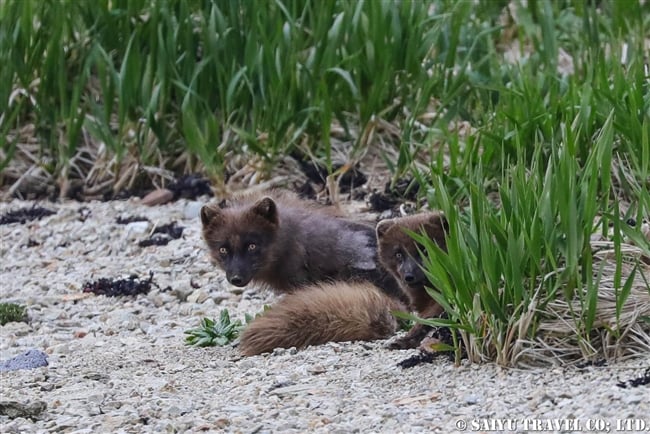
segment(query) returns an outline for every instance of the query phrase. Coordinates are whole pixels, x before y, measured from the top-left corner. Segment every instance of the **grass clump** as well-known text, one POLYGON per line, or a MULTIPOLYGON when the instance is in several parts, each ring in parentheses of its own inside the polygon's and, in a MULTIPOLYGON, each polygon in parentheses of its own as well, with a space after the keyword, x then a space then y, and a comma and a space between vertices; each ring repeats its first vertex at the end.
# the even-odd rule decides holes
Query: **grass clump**
POLYGON ((25 306, 19 305, 20 304, 2 302, 0 305, 0 325, 4 325, 10 322, 26 322, 27 318, 26 310, 25 306))
POLYGON ((144 177, 167 180, 171 171, 208 171, 220 183, 247 164, 260 177, 299 144, 332 168, 332 135, 353 144, 345 153, 350 159, 363 153, 383 119, 390 121, 405 117, 401 107, 416 104, 414 96, 428 75, 422 67, 448 13, 433 14, 431 1, 379 2, 262 1, 192 2, 165 0, 153 3, 118 1, 76 2, 16 0, 0 3, 0 58, 4 66, 0 74, 0 104, 5 104, 0 121, 0 168, 5 172, 2 181, 20 192, 21 174, 27 170, 40 180, 58 183, 64 194, 70 180, 80 181, 95 193, 100 185, 115 191, 133 186, 144 177))
POLYGON ((567 148, 553 147, 554 154, 548 162, 536 156, 531 170, 515 165, 503 178, 495 201, 490 200, 478 178, 463 185, 468 195, 468 206, 462 212, 442 188, 432 199, 444 209, 450 222, 447 253, 425 239, 420 239, 426 247, 427 257, 425 263, 432 286, 431 295, 444 306, 449 318, 442 323, 458 330, 463 342, 456 342, 457 356, 463 348, 473 362, 492 360, 503 365, 621 357, 650 350, 650 328, 646 320, 650 317, 649 267, 643 262, 650 258, 650 243, 642 237, 638 229, 629 227, 613 206, 598 207, 601 197, 594 185, 603 181, 596 158, 582 168, 565 154, 567 148), (592 242, 595 233, 606 233, 604 241, 592 242), (548 166, 540 172, 534 169, 543 161, 548 166))
MULTIPOLYGON (((447 325, 460 331, 461 341, 456 343, 457 356, 464 350, 473 362, 492 360, 504 365, 546 362, 551 363, 600 358, 617 359, 650 352, 650 266, 650 241, 643 233, 640 225, 629 226, 628 219, 640 222, 650 214, 650 208, 647 119, 640 123, 625 116, 629 108, 612 109, 586 122, 584 110, 599 110, 595 101, 576 111, 575 107, 593 94, 585 88, 576 89, 572 80, 567 83, 567 93, 557 98, 537 101, 555 117, 550 123, 545 116, 527 117, 518 101, 521 94, 502 94, 500 102, 513 110, 510 122, 500 121, 494 124, 502 140, 496 141, 487 124, 482 136, 464 149, 465 175, 460 173, 454 178, 434 160, 426 181, 429 203, 444 210, 450 222, 447 253, 423 238, 427 253, 426 267, 433 287, 431 294, 446 310, 450 320, 431 322, 447 325), (482 152, 481 139, 490 146, 490 152, 482 152)), ((534 80, 532 71, 520 71, 526 81, 534 80)))
POLYGON ((419 182, 430 207, 444 210, 450 222, 447 253, 423 239, 428 258, 425 262, 433 289, 430 294, 446 309, 449 319, 429 322, 458 329, 457 358, 463 349, 472 362, 493 361, 503 365, 568 362, 600 358, 620 359, 650 352, 650 241, 640 224, 650 216, 650 102, 643 37, 650 27, 650 20, 635 15, 641 4, 605 2, 602 9, 615 9, 616 20, 609 20, 602 10, 567 2, 562 10, 555 10, 558 3, 538 2, 527 5, 509 4, 511 26, 517 30, 517 40, 501 39, 502 48, 519 46, 520 54, 516 60, 497 54, 477 31, 476 44, 488 48, 479 69, 473 64, 458 72, 467 91, 460 94, 469 109, 465 119, 473 127, 470 134, 455 129, 426 128, 424 141, 410 132, 400 149, 419 182), (571 67, 559 65, 562 52, 571 58, 571 67), (620 26, 624 15, 628 30, 620 26), (429 155, 427 164, 419 155, 429 155))

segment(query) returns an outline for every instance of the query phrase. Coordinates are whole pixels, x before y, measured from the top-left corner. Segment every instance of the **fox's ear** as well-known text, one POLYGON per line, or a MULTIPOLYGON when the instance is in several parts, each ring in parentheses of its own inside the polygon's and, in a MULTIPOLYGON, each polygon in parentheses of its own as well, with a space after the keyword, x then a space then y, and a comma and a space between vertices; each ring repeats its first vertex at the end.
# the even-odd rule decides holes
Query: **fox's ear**
POLYGON ((384 219, 386 220, 382 220, 377 224, 376 229, 376 233, 377 239, 378 239, 382 238, 391 227, 395 225, 395 221, 392 219, 384 219))
POLYGON ((431 214, 425 226, 425 230, 430 238, 434 240, 439 246, 444 248, 446 243, 445 238, 446 233, 448 233, 449 229, 449 225, 447 220, 444 214, 435 212, 431 214))
POLYGON ((252 209, 252 212, 262 217, 268 221, 273 224, 278 224, 278 218, 277 207, 275 203, 272 198, 268 197, 264 197, 255 203, 252 209))
POLYGON ((222 213, 220 207, 212 205, 204 205, 200 211, 200 216, 202 224, 205 226, 209 225, 211 223, 222 219, 222 213))
POLYGON ((431 212, 427 222, 427 224, 441 229, 447 231, 449 226, 446 218, 443 213, 437 212, 431 212))
POLYGON ((228 200, 224 198, 218 203, 218 207, 221 209, 229 208, 230 204, 228 200))

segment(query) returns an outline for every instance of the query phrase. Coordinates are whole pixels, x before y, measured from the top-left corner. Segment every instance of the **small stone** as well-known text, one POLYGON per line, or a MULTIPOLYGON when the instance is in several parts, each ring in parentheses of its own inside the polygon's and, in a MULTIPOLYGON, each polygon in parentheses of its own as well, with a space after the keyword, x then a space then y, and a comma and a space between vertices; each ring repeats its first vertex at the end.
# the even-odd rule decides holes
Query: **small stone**
POLYGON ((46 403, 42 401, 26 402, 27 403, 9 400, 2 400, 0 403, 0 415, 9 417, 11 419, 22 417, 25 418, 36 418, 47 408, 46 403))
POLYGON ((194 291, 187 297, 187 301, 191 303, 203 303, 209 297, 208 294, 203 291, 199 289, 198 289, 194 291))
POLYGON ((224 429, 230 425, 231 424, 230 420, 224 417, 220 417, 214 421, 214 427, 218 429, 224 429))
POLYGON ((63 355, 71 353, 70 346, 67 342, 64 342, 48 347, 47 351, 51 354, 56 354, 63 355))
POLYGON ((312 365, 312 366, 308 368, 308 372, 312 374, 321 374, 327 372, 327 369, 323 366, 319 364, 315 365, 312 365))
POLYGON ((178 417, 182 415, 183 413, 183 411, 178 407, 173 405, 167 408, 167 415, 174 417, 178 417))
POLYGON ((164 204, 171 201, 174 195, 172 191, 167 189, 157 189, 146 195, 141 201, 144 205, 152 206, 164 204))
POLYGON ((126 309, 119 309, 112 312, 111 313, 107 320, 107 325, 120 329, 133 330, 139 326, 138 317, 128 310, 126 309))
POLYGON ((55 389, 56 385, 52 383, 45 383, 40 386, 40 390, 45 392, 49 392, 55 389))
POLYGON ((215 300, 212 298, 207 298, 202 304, 204 308, 210 308, 216 306, 215 300))
POLYGON ((162 297, 158 294, 149 294, 147 297, 155 307, 159 308, 164 305, 164 301, 162 297))
POLYGON ((203 203, 195 201, 191 201, 193 202, 188 202, 185 206, 183 210, 183 214, 185 219, 190 220, 197 219, 199 215, 201 209, 203 205, 203 203))
POLYGON ((138 221, 129 223, 125 226, 125 230, 127 234, 132 235, 141 235, 149 232, 151 225, 151 223, 147 221, 138 221))
POLYGON ((624 395, 621 398, 621 402, 625 403, 627 407, 628 406, 634 406, 639 404, 645 399, 640 396, 640 394, 629 393, 624 395))
POLYGON ((180 282, 182 283, 178 285, 171 292, 172 296, 173 295, 179 300, 183 302, 187 301, 189 295, 193 293, 196 290, 193 290, 189 284, 184 284, 184 282, 180 282))

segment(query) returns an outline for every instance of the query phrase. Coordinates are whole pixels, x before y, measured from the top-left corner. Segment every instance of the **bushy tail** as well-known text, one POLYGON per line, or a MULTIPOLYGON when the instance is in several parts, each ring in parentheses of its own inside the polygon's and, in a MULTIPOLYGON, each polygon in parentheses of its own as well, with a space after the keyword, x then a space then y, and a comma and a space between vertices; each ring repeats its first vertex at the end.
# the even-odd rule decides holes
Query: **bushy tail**
POLYGON ((376 340, 392 336, 398 328, 397 320, 391 315, 391 310, 406 310, 405 306, 397 300, 391 298, 370 283, 352 283, 336 282, 307 287, 287 295, 269 310, 246 327, 241 336, 240 347, 241 353, 247 356, 268 352, 276 348, 304 347, 334 341, 376 340))

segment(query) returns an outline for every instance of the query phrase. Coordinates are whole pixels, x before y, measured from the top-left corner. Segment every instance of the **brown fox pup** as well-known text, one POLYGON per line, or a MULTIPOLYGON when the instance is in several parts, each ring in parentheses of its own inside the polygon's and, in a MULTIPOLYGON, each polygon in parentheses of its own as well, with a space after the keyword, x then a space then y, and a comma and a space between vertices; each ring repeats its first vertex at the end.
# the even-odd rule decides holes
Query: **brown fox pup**
MULTIPOLYGON (((446 250, 445 233, 448 229, 448 223, 442 214, 434 212, 423 213, 394 219, 380 221, 376 228, 379 254, 379 260, 384 267, 391 272, 409 298, 409 309, 416 311, 420 317, 427 318, 435 317, 441 314, 443 310, 428 294, 425 289, 428 281, 421 267, 422 263, 416 242, 406 233, 404 229, 419 233, 423 230, 428 236, 442 248, 446 250)), ((417 347, 429 331, 429 327, 421 324, 416 324, 407 335, 393 342, 390 347, 396 349, 417 347)))
POLYGON ((274 192, 267 196, 244 196, 222 206, 210 204, 203 207, 200 214, 203 227, 203 235, 212 256, 220 268, 224 269, 228 282, 241 288, 251 282, 264 285, 279 293, 292 292, 312 284, 326 281, 371 282, 390 296, 408 301, 397 284, 389 273, 378 264, 376 240, 372 226, 337 217, 331 210, 302 201, 287 193, 274 192))
POLYGON ((375 340, 388 338, 396 332, 398 325, 390 310, 407 310, 406 306, 396 299, 387 296, 370 283, 358 283, 335 282, 310 286, 286 296, 244 329, 241 336, 239 349, 243 355, 249 356, 271 351, 275 348, 304 347, 335 341, 375 340))

